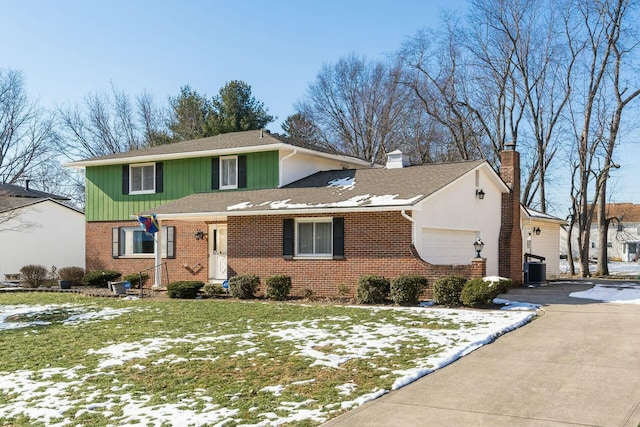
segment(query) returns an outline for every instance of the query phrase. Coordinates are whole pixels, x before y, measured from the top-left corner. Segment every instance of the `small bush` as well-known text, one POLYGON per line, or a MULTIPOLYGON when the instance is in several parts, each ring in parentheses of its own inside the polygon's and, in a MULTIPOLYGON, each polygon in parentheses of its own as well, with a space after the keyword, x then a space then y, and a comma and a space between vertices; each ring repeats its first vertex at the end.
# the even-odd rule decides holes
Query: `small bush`
POLYGON ((380 304, 385 303, 390 291, 390 284, 389 280, 381 276, 370 275, 366 276, 362 276, 359 278, 356 296, 356 301, 360 304, 380 304))
POLYGON ((221 284, 215 283, 205 283, 201 290, 204 295, 208 297, 215 297, 217 296, 225 293, 225 291, 221 284))
POLYGON ((232 296, 238 298, 243 299, 247 299, 254 298, 258 288, 260 284, 260 280, 258 276, 254 275, 242 275, 238 276, 235 276, 229 279, 229 290, 232 296))
POLYGON ((461 293, 461 300, 463 305, 470 307, 482 307, 489 306, 493 303, 493 299, 497 297, 501 292, 502 289, 498 282, 485 282, 481 277, 467 281, 461 293))
POLYGON ((36 288, 42 285, 46 278, 47 278, 48 272, 47 268, 41 265, 26 265, 20 269, 24 282, 28 287, 32 288, 36 288))
POLYGON ((304 288, 303 291, 303 298, 307 300, 313 300, 314 298, 314 291, 310 288, 304 288))
POLYGON ((459 276, 446 276, 436 279, 433 285, 433 291, 434 299, 437 304, 444 305, 450 307, 462 306, 461 295, 462 290, 467 280, 466 278, 459 276))
POLYGON ((122 275, 120 272, 109 270, 98 270, 86 273, 84 277, 82 282, 87 286, 92 287, 108 287, 108 281, 118 281, 122 275))
POLYGON ((131 274, 124 276, 123 280, 131 283, 131 287, 139 289, 141 285, 144 287, 149 279, 149 275, 146 273, 133 273, 135 274, 131 274))
POLYGON ((167 287, 167 293, 169 298, 188 299, 195 299, 197 296, 199 291, 204 285, 204 283, 200 281, 178 281, 170 283, 167 287))
POLYGON ((425 277, 417 275, 401 275, 391 281, 390 288, 390 296, 394 303, 400 305, 416 305, 419 301, 419 296, 422 291, 429 284, 425 277))
POLYGON ((71 267, 64 267, 59 269, 57 273, 60 280, 71 281, 73 285, 81 285, 85 274, 84 268, 73 266, 71 267))
POLYGON ((340 297, 347 297, 349 294, 349 286, 346 284, 342 283, 337 285, 337 295, 340 297))
POLYGON ((276 275, 267 278, 265 282, 266 287, 265 292, 265 296, 269 299, 281 301, 285 301, 290 292, 292 284, 291 283, 291 277, 286 275, 276 275))

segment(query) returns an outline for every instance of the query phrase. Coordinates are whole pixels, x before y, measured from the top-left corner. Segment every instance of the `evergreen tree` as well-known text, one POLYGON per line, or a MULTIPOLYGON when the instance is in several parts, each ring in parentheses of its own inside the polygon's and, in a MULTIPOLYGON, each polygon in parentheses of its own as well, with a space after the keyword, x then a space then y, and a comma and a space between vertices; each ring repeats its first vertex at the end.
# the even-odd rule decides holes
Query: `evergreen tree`
POLYGON ((263 103, 257 100, 251 95, 251 86, 239 80, 233 80, 220 89, 219 94, 212 99, 211 104, 211 110, 206 125, 208 135, 214 135, 224 133, 259 129, 274 121, 274 117, 268 114, 268 109, 264 107, 263 103))

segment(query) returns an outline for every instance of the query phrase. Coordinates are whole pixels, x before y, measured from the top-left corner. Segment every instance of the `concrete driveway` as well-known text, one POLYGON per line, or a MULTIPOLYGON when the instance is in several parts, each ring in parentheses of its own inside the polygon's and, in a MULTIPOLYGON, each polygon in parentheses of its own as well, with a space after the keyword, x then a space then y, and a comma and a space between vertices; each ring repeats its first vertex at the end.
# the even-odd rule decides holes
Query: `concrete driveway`
POLYGON ((577 284, 562 284, 545 287, 514 289, 502 297, 512 300, 544 304, 539 317, 530 324, 506 335, 448 366, 413 383, 345 414, 325 424, 329 426, 518 426, 640 426, 640 305, 611 304, 568 297, 569 292, 587 290, 593 285, 577 284))

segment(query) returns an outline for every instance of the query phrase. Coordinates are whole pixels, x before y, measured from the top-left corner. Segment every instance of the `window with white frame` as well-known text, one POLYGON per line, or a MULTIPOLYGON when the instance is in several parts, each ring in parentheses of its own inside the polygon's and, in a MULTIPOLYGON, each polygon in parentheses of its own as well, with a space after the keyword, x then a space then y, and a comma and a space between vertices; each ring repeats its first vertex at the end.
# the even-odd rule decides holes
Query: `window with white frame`
MULTIPOLYGON (((115 252, 113 256, 128 257, 153 257, 155 253, 155 247, 154 236, 146 232, 139 227, 121 227, 114 230, 114 242, 117 247, 117 255, 115 252)), ((162 248, 162 257, 166 257, 170 247, 173 247, 173 227, 162 226, 163 237, 162 248)))
POLYGON ((156 188, 155 187, 156 176, 155 171, 155 163, 147 163, 149 164, 130 165, 129 168, 130 175, 129 180, 130 187, 129 194, 142 194, 155 193, 156 188))
POLYGON ((311 218, 307 219, 300 219, 296 220, 296 256, 310 256, 317 257, 332 256, 333 250, 332 244, 333 242, 333 227, 332 218, 311 218))
POLYGON ((220 157, 220 189, 234 189, 238 188, 238 160, 237 156, 233 156, 229 157, 220 157))

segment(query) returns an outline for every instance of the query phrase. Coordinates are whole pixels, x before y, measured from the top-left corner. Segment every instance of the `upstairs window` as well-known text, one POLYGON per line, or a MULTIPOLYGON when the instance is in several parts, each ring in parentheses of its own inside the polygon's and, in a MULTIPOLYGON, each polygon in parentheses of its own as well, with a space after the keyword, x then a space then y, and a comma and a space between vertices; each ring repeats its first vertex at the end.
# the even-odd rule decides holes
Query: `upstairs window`
POLYGON ((212 157, 212 176, 211 188, 214 190, 221 190, 242 189, 247 188, 247 155, 234 156, 212 157))
POLYGON ((234 189, 238 188, 238 180, 237 155, 232 157, 224 157, 220 158, 220 189, 234 189))
POLYGON ((122 165, 122 193, 134 195, 139 194, 163 193, 163 162, 157 162, 155 163, 149 163, 126 165, 122 165))

